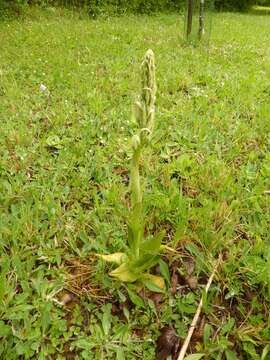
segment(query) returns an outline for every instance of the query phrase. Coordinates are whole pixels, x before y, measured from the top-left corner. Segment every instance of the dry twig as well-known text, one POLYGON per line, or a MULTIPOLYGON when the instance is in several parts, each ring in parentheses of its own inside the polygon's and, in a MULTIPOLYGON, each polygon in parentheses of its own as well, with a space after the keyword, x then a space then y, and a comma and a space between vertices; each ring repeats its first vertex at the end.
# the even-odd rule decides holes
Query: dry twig
MULTIPOLYGON (((188 334, 183 344, 181 349, 177 360, 183 360, 185 356, 188 347, 194 331, 197 325, 200 315, 203 305, 203 297, 202 297, 198 306, 197 310, 195 314, 188 332, 188 334)), ((222 256, 220 255, 209 279, 205 288, 205 294, 209 293, 208 292, 216 272, 218 268, 222 258, 222 256)))

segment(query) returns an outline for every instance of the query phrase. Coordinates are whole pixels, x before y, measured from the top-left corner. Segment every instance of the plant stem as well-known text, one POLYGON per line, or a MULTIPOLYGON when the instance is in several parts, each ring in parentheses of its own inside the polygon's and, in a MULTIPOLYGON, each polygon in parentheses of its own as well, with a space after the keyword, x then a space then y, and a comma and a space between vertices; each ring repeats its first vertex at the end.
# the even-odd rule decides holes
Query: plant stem
POLYGON ((130 185, 131 183, 131 193, 132 211, 134 219, 133 219, 135 223, 140 224, 136 229, 133 234, 134 238, 134 247, 133 249, 135 258, 139 259, 140 252, 140 248, 141 238, 142 234, 140 230, 140 225, 142 221, 142 195, 139 169, 140 165, 141 149, 141 145, 139 145, 137 149, 134 150, 131 162, 130 185))
POLYGON ((132 157, 131 166, 131 180, 130 178, 131 184, 132 204, 133 209, 135 206, 142 204, 142 196, 140 180, 139 167, 141 151, 141 147, 139 146, 134 152, 132 157))

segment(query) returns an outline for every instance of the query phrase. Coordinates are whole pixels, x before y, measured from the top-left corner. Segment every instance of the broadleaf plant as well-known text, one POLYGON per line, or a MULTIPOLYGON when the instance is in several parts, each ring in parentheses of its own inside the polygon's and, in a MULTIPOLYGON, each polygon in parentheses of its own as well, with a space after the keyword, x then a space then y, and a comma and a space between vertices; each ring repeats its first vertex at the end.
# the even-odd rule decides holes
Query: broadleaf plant
POLYGON ((156 87, 154 54, 152 50, 148 50, 145 55, 141 65, 141 74, 142 78, 140 99, 135 102, 135 116, 138 127, 138 133, 132 137, 132 155, 130 173, 131 208, 129 218, 127 222, 128 228, 128 249, 127 253, 119 253, 108 255, 98 255, 106 261, 113 262, 119 265, 117 268, 110 272, 110 275, 124 282, 132 282, 139 281, 149 287, 149 282, 153 284, 152 288, 159 290, 165 287, 164 278, 147 273, 149 270, 159 262, 159 254, 162 248, 161 243, 164 236, 164 231, 158 234, 144 239, 144 227, 143 204, 142 205, 143 196, 141 188, 140 173, 140 165, 141 155, 144 148, 149 145, 154 125, 156 93, 157 89, 156 87))

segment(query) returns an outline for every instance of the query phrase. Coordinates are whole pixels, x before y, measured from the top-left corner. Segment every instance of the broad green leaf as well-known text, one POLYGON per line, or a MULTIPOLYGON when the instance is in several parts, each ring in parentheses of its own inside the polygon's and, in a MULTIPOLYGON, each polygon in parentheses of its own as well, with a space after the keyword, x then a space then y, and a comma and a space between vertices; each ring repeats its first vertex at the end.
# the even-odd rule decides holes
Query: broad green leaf
POLYGON ((164 292, 165 284, 164 279, 161 277, 150 274, 144 274, 142 277, 142 281, 145 286, 151 291, 155 292, 159 292, 163 293, 164 292))
POLYGON ((161 231, 161 232, 157 234, 157 235, 142 242, 141 247, 140 245, 140 250, 145 253, 155 254, 160 252, 161 243, 165 235, 165 231, 161 231))
POLYGON ((35 307, 32 305, 28 304, 24 303, 26 304, 20 304, 16 306, 15 305, 12 309, 8 309, 10 310, 10 314, 14 314, 15 315, 17 313, 23 313, 27 312, 28 313, 34 309, 35 307))
POLYGON ((121 281, 126 282, 132 282, 136 281, 139 277, 139 275, 130 270, 130 269, 127 263, 123 263, 117 268, 109 273, 110 276, 117 278, 121 281))
POLYGON ((166 262, 161 259, 159 261, 159 265, 161 274, 167 282, 168 285, 170 285, 170 275, 169 268, 166 262))
POLYGON ((104 310, 102 318, 102 327, 105 335, 108 336, 111 328, 111 318, 112 320, 111 312, 112 306, 111 304, 107 304, 104 306, 104 310))
POLYGON ((157 316, 158 316, 156 307, 154 302, 149 297, 148 302, 149 307, 153 313, 157 316))
POLYGON ((49 326, 51 322, 51 303, 45 303, 43 307, 42 305, 41 318, 42 333, 45 334, 45 333, 49 326))
POLYGON ((160 288, 163 289, 165 287, 165 283, 163 278, 162 277, 150 274, 144 274, 143 277, 144 280, 146 280, 150 281, 160 288))
POLYGON ((270 351, 270 345, 266 345, 263 350, 261 357, 261 360, 265 360, 267 359, 266 357, 270 351))
POLYGON ((50 135, 46 140, 46 145, 49 147, 57 149, 61 149, 63 146, 60 138, 56 135, 50 135))
POLYGON ((128 324, 119 324, 113 327, 113 332, 111 334, 113 341, 117 340, 121 340, 122 341, 125 337, 129 337, 129 333, 130 329, 128 324))
POLYGON ((248 354, 250 359, 255 360, 259 360, 259 355, 257 353, 256 346, 254 344, 250 343, 243 343, 243 348, 245 352, 246 353, 248 354))
POLYGON ((212 332, 212 328, 210 324, 206 323, 204 328, 203 341, 203 342, 205 346, 209 343, 212 332))
POLYGON ((128 322, 129 322, 130 317, 130 313, 127 307, 124 307, 123 309, 123 313, 128 322))
POLYGON ((133 272, 141 274, 145 271, 148 270, 158 263, 159 257, 155 255, 146 254, 142 254, 139 258, 138 260, 135 260, 130 263, 130 270, 131 268, 133 272))
POLYGON ((115 253, 106 255, 101 254, 97 254, 95 255, 103 259, 104 261, 118 264, 119 265, 125 261, 127 257, 128 256, 124 253, 118 252, 119 253, 115 253))
POLYGON ((12 332, 11 326, 7 325, 1 320, 0 321, 0 337, 2 337, 2 338, 7 335, 11 334, 12 332))
POLYGON ((122 348, 118 347, 117 350, 116 356, 116 360, 125 360, 124 350, 122 348))
POLYGON ((125 295, 119 290, 117 290, 117 292, 120 302, 124 302, 123 303, 125 302, 127 298, 126 299, 126 295, 125 295))
POLYGON ((77 347, 76 348, 88 350, 88 351, 92 350, 92 349, 95 345, 95 344, 91 342, 91 336, 89 340, 89 338, 81 338, 79 339, 74 342, 73 341, 73 346, 77 347))
POLYGON ((129 297, 133 304, 134 304, 139 307, 144 308, 145 306, 143 299, 130 289, 128 287, 127 290, 128 291, 129 297))
POLYGON ((237 360, 237 356, 235 352, 230 350, 226 350, 225 352, 226 358, 226 360, 237 360))
POLYGON ((221 331, 221 335, 223 335, 229 333, 233 328, 235 324, 235 320, 234 318, 230 318, 222 327, 221 331))
POLYGON ((183 359, 185 360, 199 360, 204 356, 206 355, 202 353, 199 353, 197 354, 188 355, 188 356, 183 359))

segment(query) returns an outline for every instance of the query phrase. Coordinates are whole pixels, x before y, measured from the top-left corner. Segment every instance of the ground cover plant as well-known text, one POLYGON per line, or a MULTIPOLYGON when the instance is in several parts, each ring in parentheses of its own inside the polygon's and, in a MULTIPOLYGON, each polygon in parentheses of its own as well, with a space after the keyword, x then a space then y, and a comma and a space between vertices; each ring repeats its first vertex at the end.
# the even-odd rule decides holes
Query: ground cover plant
POLYGON ((270 86, 269 15, 258 16, 259 8, 252 14, 216 14, 214 19, 212 39, 208 50, 186 46, 181 37, 183 19, 180 15, 134 16, 93 20, 64 10, 51 8, 41 11, 35 10, 24 19, 0 23, 0 117, 1 121, 0 238, 1 253, 0 298, 0 359, 166 359, 168 354, 175 358, 185 337, 217 257, 222 253, 222 261, 204 303, 199 325, 194 333, 188 352, 203 354, 205 359, 269 359, 270 333, 269 329, 270 277, 269 257, 270 125, 269 118, 270 86), (164 274, 166 290, 158 293, 142 288, 139 293, 132 285, 125 285, 109 276, 108 272, 113 269, 95 255, 122 251, 128 237, 125 216, 129 201, 129 165, 133 150, 129 140, 138 127, 131 117, 131 108, 140 90, 139 76, 141 60, 147 48, 152 48, 155 54, 157 67, 156 79, 158 88, 155 128, 150 148, 144 150, 141 166, 144 182, 144 205, 147 218, 145 237, 165 231, 165 242, 175 252, 163 253, 161 264, 152 271, 154 275, 164 274))

